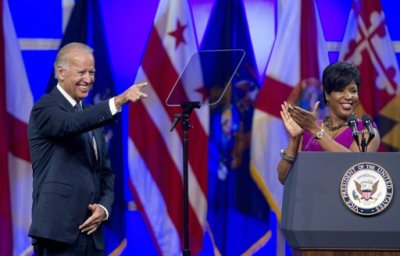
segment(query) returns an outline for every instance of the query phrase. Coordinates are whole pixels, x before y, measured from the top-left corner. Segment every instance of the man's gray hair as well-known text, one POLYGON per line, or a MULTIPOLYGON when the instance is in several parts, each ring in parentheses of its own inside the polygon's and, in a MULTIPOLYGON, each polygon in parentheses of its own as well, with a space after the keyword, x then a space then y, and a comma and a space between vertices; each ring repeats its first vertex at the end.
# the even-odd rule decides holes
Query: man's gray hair
POLYGON ((87 54, 93 54, 93 49, 87 45, 82 43, 77 42, 73 42, 68 44, 61 48, 57 54, 54 66, 54 68, 55 76, 58 80, 57 67, 62 67, 63 69, 67 69, 68 67, 69 62, 70 58, 70 54, 77 51, 89 53, 87 54))

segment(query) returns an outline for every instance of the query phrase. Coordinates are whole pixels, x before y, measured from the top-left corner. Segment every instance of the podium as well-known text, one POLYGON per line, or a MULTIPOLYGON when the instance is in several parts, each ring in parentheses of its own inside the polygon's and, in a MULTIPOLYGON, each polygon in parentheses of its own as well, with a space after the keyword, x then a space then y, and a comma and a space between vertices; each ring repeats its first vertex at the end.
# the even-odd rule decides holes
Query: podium
POLYGON ((367 255, 400 255, 400 197, 398 189, 400 185, 400 153, 339 153, 317 152, 300 152, 285 182, 282 212, 281 228, 290 246, 294 251, 293 255, 367 255), (378 182, 365 180, 370 176, 374 179, 374 171, 368 168, 376 169, 378 174, 377 178, 385 177, 378 182), (382 203, 370 209, 368 207, 373 206, 373 201, 385 195, 382 203), (367 187, 366 192, 360 190, 362 181, 356 179, 364 179, 367 187), (366 209, 356 206, 360 202, 369 205, 366 209), (389 193, 382 195, 382 191, 377 192, 378 184, 383 191, 389 193))

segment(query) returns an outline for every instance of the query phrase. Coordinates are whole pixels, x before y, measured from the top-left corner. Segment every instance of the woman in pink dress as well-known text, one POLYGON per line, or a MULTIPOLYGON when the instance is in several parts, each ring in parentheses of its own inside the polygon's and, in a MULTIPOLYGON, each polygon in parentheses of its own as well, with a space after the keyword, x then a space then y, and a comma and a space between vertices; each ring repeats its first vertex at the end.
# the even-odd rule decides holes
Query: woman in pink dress
MULTIPOLYGON (((282 105, 281 116, 283 120, 290 137, 288 146, 281 151, 281 160, 278 165, 278 176, 281 183, 283 184, 294 162, 299 151, 317 151, 340 152, 361 152, 360 144, 354 139, 352 128, 348 126, 348 120, 353 114, 355 109, 359 102, 359 95, 360 77, 358 69, 354 65, 347 63, 339 62, 330 65, 323 71, 323 93, 324 101, 328 108, 329 115, 323 120, 317 120, 317 113, 319 102, 315 104, 312 112, 307 111, 297 106, 293 106, 285 102, 282 105)), ((369 140, 367 131, 364 127, 362 121, 358 119, 354 119, 354 123, 358 131, 363 131, 369 143, 365 150, 369 152, 373 152, 377 151, 380 143, 380 137, 375 125, 372 121, 372 126, 375 136, 369 140)))

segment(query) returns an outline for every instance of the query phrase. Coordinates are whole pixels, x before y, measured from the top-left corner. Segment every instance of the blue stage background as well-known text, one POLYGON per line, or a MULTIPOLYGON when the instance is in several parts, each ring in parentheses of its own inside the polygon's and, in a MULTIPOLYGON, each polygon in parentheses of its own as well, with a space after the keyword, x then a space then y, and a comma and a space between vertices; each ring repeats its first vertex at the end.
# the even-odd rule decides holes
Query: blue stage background
MULTIPOLYGON (((30 0, 10 0, 9 3, 16 31, 21 47, 28 78, 35 101, 45 92, 52 69, 55 56, 63 35, 64 14, 68 11, 68 6, 72 7, 73 1, 51 0, 34 1, 30 0)), ((121 92, 133 83, 146 43, 154 18, 158 2, 157 0, 104 0, 99 2, 103 18, 105 33, 113 79, 115 92, 121 92)), ((276 31, 277 10, 278 0, 243 0, 246 10, 255 57, 262 84, 266 67, 276 31)), ((326 40, 328 41, 330 48, 329 58, 332 62, 337 60, 340 43, 343 37, 348 15, 351 7, 351 0, 317 0, 318 7, 326 40)), ((128 207, 126 225, 128 244, 126 255, 156 255, 152 240, 140 215, 133 207, 128 207)), ((385 14, 389 32, 395 46, 397 60, 400 64, 400 21, 398 17, 400 10, 400 1, 390 0, 381 0, 385 14)), ((201 43, 214 2, 214 0, 190 0, 199 43, 201 43)), ((122 124, 125 128, 123 132, 123 138, 126 138, 127 116, 126 110, 123 115, 122 124)), ((130 199, 129 193, 125 193, 129 203, 130 199)), ((126 145, 123 145, 123 152, 127 152, 126 145)), ((205 246, 211 246, 206 240, 205 246)), ((126 169, 126 158, 124 164, 126 169)))

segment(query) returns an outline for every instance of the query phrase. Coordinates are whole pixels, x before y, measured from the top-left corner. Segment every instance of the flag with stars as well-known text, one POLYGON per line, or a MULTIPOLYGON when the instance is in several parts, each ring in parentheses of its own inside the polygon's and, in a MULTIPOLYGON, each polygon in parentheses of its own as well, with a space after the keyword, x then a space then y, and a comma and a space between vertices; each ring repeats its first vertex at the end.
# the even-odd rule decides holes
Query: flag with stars
POLYGON ((387 28, 384 15, 381 4, 379 0, 354 0, 351 12, 350 13, 339 59, 342 61, 352 63, 356 65, 360 71, 361 78, 360 95, 360 106, 356 113, 360 116, 365 112, 372 116, 377 124, 381 137, 381 142, 380 151, 400 151, 400 127, 399 123, 400 119, 400 97, 399 93, 400 87, 400 73, 393 46, 387 28))
MULTIPOLYGON (((161 0, 158 6, 157 12, 144 54, 134 83, 148 81, 144 91, 150 96, 146 99, 131 105, 129 109, 128 152, 129 183, 137 207, 143 216, 151 234, 155 245, 160 255, 181 255, 184 243, 183 200, 183 150, 182 143, 183 133, 180 124, 170 133, 175 114, 180 113, 182 109, 167 106, 166 100, 173 86, 189 60, 197 50, 197 43, 190 9, 187 0, 161 0)), ((190 122, 194 127, 188 131, 189 150, 188 155, 189 203, 189 245, 192 252, 196 253, 201 250, 207 209, 207 151, 208 129, 208 108, 203 105, 200 109, 196 109, 190 116, 190 122)), ((187 83, 182 79, 182 86, 179 92, 180 97, 186 101, 192 101, 201 97, 203 83, 187 83)))

